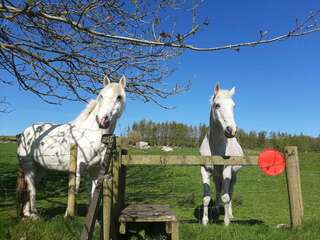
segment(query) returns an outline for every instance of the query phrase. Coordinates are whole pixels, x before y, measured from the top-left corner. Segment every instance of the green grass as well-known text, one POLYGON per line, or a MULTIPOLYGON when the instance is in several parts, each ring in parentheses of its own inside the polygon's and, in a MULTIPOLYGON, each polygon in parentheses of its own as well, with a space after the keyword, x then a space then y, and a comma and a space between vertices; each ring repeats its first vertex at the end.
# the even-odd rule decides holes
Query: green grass
MULTIPOLYGON (((301 178, 305 212, 305 224, 303 228, 294 231, 288 230, 280 230, 276 228, 277 223, 289 223, 288 199, 284 174, 276 177, 268 177, 262 174, 257 167, 243 167, 239 173, 234 198, 233 208, 236 219, 228 228, 224 227, 221 222, 203 227, 198 221, 200 215, 199 210, 202 203, 202 187, 199 167, 171 166, 161 166, 129 167, 127 174, 126 203, 148 203, 169 204, 177 214, 180 221, 180 239, 247 239, 315 239, 319 239, 320 233, 320 190, 318 185, 320 181, 320 153, 300 153, 301 178)), ((17 165, 15 154, 15 143, 0 144, 0 239, 79 239, 86 211, 86 205, 88 198, 89 182, 85 180, 81 183, 82 190, 78 198, 79 208, 79 216, 72 219, 63 219, 66 200, 67 184, 67 175, 52 172, 40 183, 37 204, 42 216, 41 220, 30 222, 26 221, 20 222, 16 221, 15 202, 15 180, 17 165)), ((131 239, 166 239, 164 234, 154 236, 154 229, 141 229, 141 225, 131 229, 131 239)), ((133 148, 128 151, 132 154, 164 154, 159 148, 152 148, 148 150, 138 150, 133 148)), ((165 154, 186 154, 198 155, 198 150, 189 148, 177 148, 173 151, 165 154)), ((258 150, 245 151, 250 154, 259 154, 258 150)), ((98 228, 95 236, 98 240, 98 228)))

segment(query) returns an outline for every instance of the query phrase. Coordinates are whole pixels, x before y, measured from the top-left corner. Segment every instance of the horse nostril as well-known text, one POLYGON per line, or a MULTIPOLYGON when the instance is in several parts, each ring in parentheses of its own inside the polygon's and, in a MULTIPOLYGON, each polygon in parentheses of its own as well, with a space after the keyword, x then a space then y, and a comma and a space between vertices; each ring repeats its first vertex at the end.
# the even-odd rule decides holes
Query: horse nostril
POLYGON ((232 128, 229 126, 226 127, 226 132, 229 134, 233 133, 232 132, 232 128))

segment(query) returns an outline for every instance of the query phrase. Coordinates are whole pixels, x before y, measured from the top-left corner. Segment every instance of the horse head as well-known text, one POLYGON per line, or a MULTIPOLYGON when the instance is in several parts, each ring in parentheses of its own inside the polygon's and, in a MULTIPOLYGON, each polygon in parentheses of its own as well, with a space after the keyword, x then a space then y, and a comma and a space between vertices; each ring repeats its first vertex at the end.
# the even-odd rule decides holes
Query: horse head
MULTIPOLYGON (((104 84, 104 88, 100 92, 96 100, 96 114, 95 116, 96 122, 101 129, 110 129, 114 128, 117 120, 121 115, 125 105, 126 97, 125 90, 126 84, 126 80, 125 75, 121 77, 118 83, 112 82, 110 80, 106 75, 103 80, 104 84)), ((109 131, 112 132, 113 130, 109 131)))
POLYGON ((220 126, 223 130, 225 137, 230 138, 236 137, 235 136, 237 130, 237 127, 234 118, 234 112, 235 104, 232 98, 235 93, 235 87, 229 90, 224 90, 220 88, 219 84, 215 84, 217 85, 214 88, 214 94, 211 99, 211 103, 212 119, 215 123, 220 125, 220 126))

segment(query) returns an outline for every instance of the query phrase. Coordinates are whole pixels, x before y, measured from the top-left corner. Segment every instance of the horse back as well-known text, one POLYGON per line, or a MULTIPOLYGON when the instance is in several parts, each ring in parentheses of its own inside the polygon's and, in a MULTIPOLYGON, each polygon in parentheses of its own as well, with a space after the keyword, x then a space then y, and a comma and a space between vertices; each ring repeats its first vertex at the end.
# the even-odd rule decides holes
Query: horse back
MULTIPOLYGON (((65 133, 66 126, 48 123, 40 123, 38 124, 34 124, 24 130, 20 137, 18 141, 17 152, 18 157, 21 165, 26 166, 32 164, 36 162, 46 168, 50 169, 52 164, 55 165, 57 160, 54 160, 59 156, 59 160, 63 169, 67 166, 66 160, 67 160, 65 156, 69 151, 68 147, 71 141, 66 137, 66 131, 65 133)), ((56 169, 56 165, 52 168, 56 169)))
POLYGON ((22 166, 27 166, 35 162, 39 165, 47 169, 66 171, 68 170, 68 165, 70 157, 70 146, 74 143, 78 144, 78 162, 82 161, 87 165, 99 164, 103 155, 104 149, 101 143, 101 136, 98 136, 96 131, 92 131, 89 129, 85 129, 77 128, 70 124, 59 125, 47 123, 35 124, 29 127, 21 134, 17 151, 18 157, 22 166))

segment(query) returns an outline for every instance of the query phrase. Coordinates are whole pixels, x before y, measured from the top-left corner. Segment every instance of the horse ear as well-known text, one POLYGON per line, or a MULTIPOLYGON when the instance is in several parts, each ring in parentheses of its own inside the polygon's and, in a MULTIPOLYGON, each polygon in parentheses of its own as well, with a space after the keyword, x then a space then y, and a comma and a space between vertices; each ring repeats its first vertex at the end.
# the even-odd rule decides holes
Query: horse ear
POLYGON ((229 91, 231 98, 235 93, 235 87, 234 87, 229 91))
POLYGON ((214 88, 214 92, 215 96, 220 90, 220 86, 219 83, 217 83, 214 88))
POLYGON ((111 82, 107 75, 105 75, 103 79, 103 83, 105 87, 106 86, 111 83, 111 82))
POLYGON ((126 78, 124 75, 120 78, 119 83, 124 89, 126 86, 126 78))

